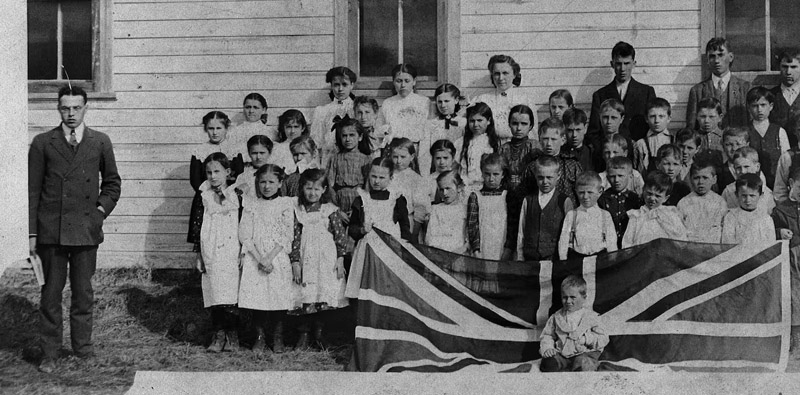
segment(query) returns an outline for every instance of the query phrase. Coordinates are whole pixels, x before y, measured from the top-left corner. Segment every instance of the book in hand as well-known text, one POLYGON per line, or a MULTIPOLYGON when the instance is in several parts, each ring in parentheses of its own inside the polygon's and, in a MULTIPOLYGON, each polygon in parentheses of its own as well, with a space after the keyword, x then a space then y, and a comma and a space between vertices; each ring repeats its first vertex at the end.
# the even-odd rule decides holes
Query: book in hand
POLYGON ((43 268, 41 260, 37 254, 34 254, 27 259, 32 266, 33 270, 39 286, 45 285, 45 279, 43 271, 43 268))

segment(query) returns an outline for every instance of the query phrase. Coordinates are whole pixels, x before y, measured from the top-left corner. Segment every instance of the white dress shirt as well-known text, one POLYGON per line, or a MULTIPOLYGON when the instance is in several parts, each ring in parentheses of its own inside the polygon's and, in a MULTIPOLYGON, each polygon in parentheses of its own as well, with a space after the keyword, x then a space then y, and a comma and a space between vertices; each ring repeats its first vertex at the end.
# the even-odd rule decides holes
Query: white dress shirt
MULTIPOLYGON (((85 129, 85 125, 83 122, 74 129, 77 142, 79 143, 82 141, 85 129)), ((69 143, 71 137, 72 129, 70 128, 62 122, 61 127, 64 133, 66 139, 69 143)))

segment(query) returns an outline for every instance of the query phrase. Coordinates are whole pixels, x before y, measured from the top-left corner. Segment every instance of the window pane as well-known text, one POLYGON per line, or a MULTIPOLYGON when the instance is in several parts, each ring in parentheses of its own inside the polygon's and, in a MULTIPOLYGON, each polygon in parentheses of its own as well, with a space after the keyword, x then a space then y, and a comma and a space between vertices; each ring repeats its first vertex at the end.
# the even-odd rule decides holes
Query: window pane
POLYGON ((397 29, 398 21, 398 0, 369 0, 360 2, 360 45, 359 52, 360 76, 389 76, 391 70, 398 62, 398 33, 397 29))
POLYGON ((403 0, 404 62, 411 64, 417 68, 419 76, 437 76, 438 53, 437 48, 437 2, 433 0, 403 0))
POLYGON ((779 70, 779 61, 778 57, 782 51, 791 48, 797 47, 800 36, 800 6, 799 8, 796 0, 770 0, 770 14, 771 46, 771 70, 779 70))
POLYGON ((63 25, 63 64, 69 75, 70 79, 81 80, 88 80, 92 79, 92 25, 91 4, 91 0, 84 0, 82 1, 61 1, 62 5, 63 25))
POLYGON ((27 4, 28 8, 28 79, 34 80, 49 79, 55 79, 57 75, 57 41, 56 37, 57 27, 56 21, 57 15, 57 3, 50 1, 34 1, 28 0, 27 4))
POLYGON ((765 53, 766 49, 765 36, 765 2, 761 0, 726 0, 725 7, 725 21, 726 37, 731 44, 735 57, 732 67, 732 71, 765 71, 765 53))

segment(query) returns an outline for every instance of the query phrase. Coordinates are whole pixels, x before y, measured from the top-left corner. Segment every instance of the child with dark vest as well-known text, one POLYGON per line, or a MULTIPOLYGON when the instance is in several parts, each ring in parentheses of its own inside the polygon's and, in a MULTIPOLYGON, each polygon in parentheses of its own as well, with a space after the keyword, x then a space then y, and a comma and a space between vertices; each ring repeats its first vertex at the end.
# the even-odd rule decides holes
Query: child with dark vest
POLYGON ((599 365, 598 359, 604 348, 609 342, 609 337, 603 329, 599 315, 586 305, 587 285, 584 279, 573 274, 564 279, 561 285, 561 298, 563 306, 548 319, 541 335, 539 352, 542 357, 540 368, 542 372, 577 371, 596 371, 599 365))
POLYGON ((607 210, 610 214, 616 231, 617 239, 617 248, 621 247, 623 236, 627 228, 629 220, 628 211, 633 210, 637 210, 642 207, 643 203, 641 195, 629 189, 630 180, 634 171, 631 160, 624 156, 610 158, 607 162, 607 177, 610 187, 604 191, 598 200, 598 206, 602 209, 607 210))
POLYGON ((778 125, 769 121, 769 116, 773 108, 775 98, 772 92, 761 86, 750 89, 746 96, 748 109, 752 122, 749 128, 749 145, 758 151, 761 163, 761 168, 766 178, 766 184, 770 189, 774 187, 775 176, 781 154, 789 150, 790 146, 786 131, 778 125))

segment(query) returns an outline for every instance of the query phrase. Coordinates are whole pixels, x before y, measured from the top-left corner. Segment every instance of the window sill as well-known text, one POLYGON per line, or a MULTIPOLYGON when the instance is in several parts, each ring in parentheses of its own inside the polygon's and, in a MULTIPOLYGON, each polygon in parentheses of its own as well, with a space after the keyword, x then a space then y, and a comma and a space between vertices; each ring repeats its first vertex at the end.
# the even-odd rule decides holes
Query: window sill
MULTIPOLYGON (((44 92, 40 93, 28 93, 28 102, 55 102, 58 100, 58 96, 57 92, 44 92)), ((92 101, 116 101, 116 92, 87 92, 88 99, 92 101)))

